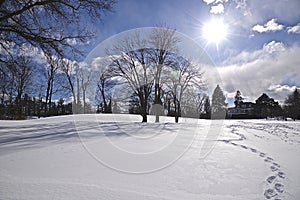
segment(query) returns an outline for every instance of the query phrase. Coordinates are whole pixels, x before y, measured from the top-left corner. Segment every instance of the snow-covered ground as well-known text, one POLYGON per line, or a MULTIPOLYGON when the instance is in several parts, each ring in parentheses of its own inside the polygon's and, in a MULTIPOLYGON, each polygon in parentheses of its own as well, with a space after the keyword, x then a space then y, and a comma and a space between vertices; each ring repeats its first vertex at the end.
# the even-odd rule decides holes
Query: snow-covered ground
POLYGON ((179 124, 173 124, 174 118, 161 117, 161 123, 153 123, 154 119, 150 116, 149 123, 145 124, 139 123, 141 117, 129 115, 79 115, 56 117, 23 121, 0 121, 0 200, 19 199, 54 200, 58 199, 87 200, 100 199, 129 199, 193 199, 197 200, 234 199, 281 199, 296 200, 300 199, 300 122, 267 121, 263 120, 232 120, 218 121, 182 119, 179 124))

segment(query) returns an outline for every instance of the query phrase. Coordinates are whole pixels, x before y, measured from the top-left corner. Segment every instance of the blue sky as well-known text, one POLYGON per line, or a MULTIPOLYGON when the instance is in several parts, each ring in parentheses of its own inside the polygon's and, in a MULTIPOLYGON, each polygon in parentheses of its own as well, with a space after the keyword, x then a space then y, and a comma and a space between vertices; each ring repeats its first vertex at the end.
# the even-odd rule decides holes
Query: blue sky
POLYGON ((220 0, 190 0, 186 1, 180 0, 119 0, 114 8, 115 12, 106 14, 103 18, 103 22, 96 26, 97 32, 97 38, 90 43, 87 47, 87 51, 91 50, 104 40, 112 36, 121 32, 136 28, 146 27, 164 24, 175 29, 191 38, 208 53, 218 69, 222 80, 222 86, 228 98, 232 97, 237 89, 241 91, 246 100, 253 101, 263 92, 267 93, 272 97, 282 102, 286 96, 296 87, 300 88, 300 52, 300 1, 298 0, 220 0), (203 36, 202 31, 205 24, 215 18, 220 19, 226 24, 228 33, 226 38, 218 44, 218 47, 214 44, 208 42, 203 36))

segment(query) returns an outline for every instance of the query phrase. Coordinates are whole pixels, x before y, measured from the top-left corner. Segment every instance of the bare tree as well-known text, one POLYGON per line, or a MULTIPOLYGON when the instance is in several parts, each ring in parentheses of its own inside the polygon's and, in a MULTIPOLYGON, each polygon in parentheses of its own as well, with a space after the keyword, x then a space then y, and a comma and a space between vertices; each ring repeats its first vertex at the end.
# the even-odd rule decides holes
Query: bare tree
POLYGON ((202 84, 202 79, 203 73, 198 65, 192 63, 192 62, 185 59, 181 57, 177 57, 176 61, 172 63, 172 68, 165 69, 165 73, 168 73, 166 85, 166 90, 170 92, 169 93, 172 98, 174 107, 175 122, 178 123, 179 118, 181 114, 181 108, 184 97, 189 94, 186 94, 189 88, 192 88, 192 92, 195 87, 197 88, 201 88, 203 83, 202 84))
POLYGON ((1 104, 4 105, 5 98, 6 98, 8 94, 8 90, 9 86, 12 82, 12 80, 10 78, 10 70, 6 64, 2 63, 0 63, 0 84, 1 100, 1 104))
POLYGON ((19 47, 24 43, 28 43, 43 50, 44 54, 53 55, 65 56, 66 49, 73 51, 78 52, 77 48, 73 48, 73 43, 78 42, 84 43, 93 35, 92 31, 88 31, 86 20, 99 20, 105 11, 111 11, 116 0, 71 0, 67 1, 63 0, 37 0, 39 1, 27 0, 23 1, 19 0, 0 0, 0 46, 6 51, 7 55, 0 57, 0 61, 7 62, 6 57, 9 55, 14 56, 11 50, 10 46, 19 47))
POLYGON ((183 117, 196 118, 200 118, 200 116, 204 109, 205 100, 207 97, 206 93, 203 91, 203 87, 199 88, 196 86, 192 87, 188 87, 184 95, 181 100, 181 105, 182 103, 181 110, 181 116, 183 117))
POLYGON ((97 94, 100 94, 97 96, 98 104, 101 108, 102 106, 102 108, 101 112, 106 113, 111 113, 112 111, 112 91, 115 86, 118 85, 117 81, 113 79, 111 75, 108 70, 102 71, 104 72, 99 73, 99 75, 97 83, 97 94))
MULTIPOLYGON (((83 113, 86 113, 87 111, 86 106, 87 108, 86 98, 86 94, 89 86, 90 86, 93 76, 92 78, 94 71, 93 73, 92 69, 87 66, 83 63, 79 63, 77 67, 78 67, 77 72, 77 76, 75 77, 79 80, 80 88, 82 92, 83 109, 83 113)), ((77 97, 77 101, 79 102, 80 98, 81 97, 77 97)), ((79 92, 79 90, 77 94, 80 96, 79 92)))
MULTIPOLYGON (((64 59, 60 59, 62 60, 59 60, 60 64, 60 69, 64 76, 58 81, 60 81, 60 85, 66 90, 70 92, 71 92, 73 99, 73 110, 74 114, 79 112, 79 99, 78 95, 76 95, 76 85, 75 79, 76 71, 76 65, 74 65, 74 63, 69 60, 64 59)), ((77 84, 78 86, 79 79, 76 79, 77 80, 77 84)))
POLYGON ((0 117, 1 118, 5 119, 7 116, 11 116, 10 112, 12 111, 13 98, 14 92, 13 92, 14 87, 13 87, 15 84, 14 77, 8 65, 4 64, 5 63, 0 63, 0 88, 1 92, 0 117))
POLYGON ((151 93, 154 80, 150 73, 151 66, 148 53, 150 53, 146 47, 147 43, 146 39, 141 38, 141 37, 138 33, 133 36, 125 38, 119 45, 115 46, 113 50, 110 54, 110 57, 112 62, 111 67, 111 71, 114 76, 121 77, 128 86, 129 87, 127 93, 131 95, 131 91, 138 96, 141 116, 143 117, 142 122, 147 122, 148 106, 149 102, 149 98, 151 93))
POLYGON ((60 66, 60 61, 57 57, 51 56, 52 57, 46 56, 48 65, 45 67, 44 74, 46 81, 46 90, 45 99, 46 103, 45 113, 49 113, 51 109, 52 95, 53 97, 53 95, 57 89, 58 88, 54 88, 57 76, 58 71, 60 66))
POLYGON ((25 93, 30 91, 30 87, 32 82, 32 78, 34 71, 34 67, 31 59, 28 57, 21 54, 21 55, 18 56, 18 58, 17 62, 13 62, 8 65, 9 70, 10 68, 11 77, 13 81, 12 83, 11 81, 13 94, 10 95, 16 96, 15 97, 15 115, 18 117, 24 114, 23 113, 22 111, 23 107, 22 97, 25 93))
MULTIPOLYGON (((153 76, 154 74, 154 104, 159 105, 163 104, 162 103, 161 99, 162 97, 161 93, 162 89, 162 82, 161 78, 162 72, 164 67, 169 66, 172 62, 172 54, 177 50, 177 46, 179 42, 179 40, 175 35, 175 29, 164 27, 156 27, 150 35, 149 42, 152 46, 150 53, 151 55, 151 60, 154 65, 153 76)), ((159 112, 157 110, 156 114, 156 118, 155 122, 159 122, 159 112)))

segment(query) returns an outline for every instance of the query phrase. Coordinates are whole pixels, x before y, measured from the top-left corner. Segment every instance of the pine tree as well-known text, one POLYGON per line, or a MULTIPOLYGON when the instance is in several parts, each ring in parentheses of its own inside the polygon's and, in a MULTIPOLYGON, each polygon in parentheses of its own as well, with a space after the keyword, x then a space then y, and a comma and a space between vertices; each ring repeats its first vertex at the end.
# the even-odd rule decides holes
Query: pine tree
POLYGON ((242 104, 243 100, 243 96, 242 98, 241 93, 239 90, 236 92, 235 99, 234 103, 236 108, 238 108, 240 105, 241 102, 242 104))
POLYGON ((204 107, 204 114, 202 114, 202 118, 209 119, 211 118, 211 109, 210 100, 208 96, 205 98, 204 107))
POLYGON ((255 109, 254 111, 256 116, 259 118, 276 117, 281 115, 282 114, 282 110, 278 102, 268 96, 267 94, 263 93, 256 101, 255 109))
POLYGON ((59 115, 64 115, 65 113, 64 99, 62 98, 60 98, 57 104, 58 114, 59 115))
POLYGON ((300 93, 298 89, 296 88, 294 92, 290 95, 289 95, 285 101, 285 108, 284 106, 285 112, 287 117, 291 117, 293 120, 298 119, 300 119, 300 93))
POLYGON ((212 119, 224 119, 226 116, 226 107, 227 105, 225 101, 226 99, 219 85, 218 84, 214 91, 212 97, 212 106, 211 115, 212 119))

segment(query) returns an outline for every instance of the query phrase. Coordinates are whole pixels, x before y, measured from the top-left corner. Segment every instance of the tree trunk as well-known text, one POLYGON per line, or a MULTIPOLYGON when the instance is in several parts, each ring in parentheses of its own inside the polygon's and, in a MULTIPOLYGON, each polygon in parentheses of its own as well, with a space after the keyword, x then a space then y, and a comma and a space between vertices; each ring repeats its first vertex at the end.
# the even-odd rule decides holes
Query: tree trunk
MULTIPOLYGON (((159 84, 155 84, 155 97, 154 104, 161 105, 160 95, 160 91, 159 84)), ((155 114, 155 123, 158 123, 159 121, 159 114, 157 111, 155 114)))
POLYGON ((76 106, 77 114, 81 113, 80 112, 80 107, 79 109, 80 101, 80 84, 79 79, 80 78, 76 77, 77 81, 77 100, 76 104, 78 104, 76 106))
POLYGON ((84 88, 83 90, 83 112, 85 115, 86 111, 86 92, 84 88))
POLYGON ((155 123, 159 123, 159 115, 157 113, 155 117, 157 117, 155 119, 155 123))
POLYGON ((175 123, 178 123, 179 122, 179 118, 178 114, 176 114, 175 119, 175 123))
POLYGON ((53 81, 52 79, 51 86, 49 96, 49 113, 50 113, 52 109, 51 105, 53 92, 53 81))
MULTIPOLYGON (((178 106, 176 102, 175 104, 175 123, 178 123, 179 122, 180 110, 180 104, 178 101, 178 106)), ((175 97, 176 99, 176 96, 175 97)))
POLYGON ((104 113, 107 113, 108 112, 108 108, 105 94, 105 84, 104 80, 101 80, 101 94, 104 106, 104 113))
POLYGON ((48 116, 49 112, 49 111, 48 107, 50 106, 49 99, 51 84, 51 82, 50 77, 47 82, 46 96, 45 99, 46 103, 44 109, 43 107, 46 116, 48 116))
POLYGON ((147 114, 142 114, 142 122, 147 122, 147 114))
POLYGON ((142 98, 140 99, 141 107, 140 108, 142 117, 142 119, 143 117, 142 122, 147 122, 147 101, 143 101, 145 100, 142 98))
POLYGON ((73 107, 75 107, 71 110, 73 110, 73 114, 78 114, 78 110, 77 106, 78 108, 77 104, 75 92, 73 87, 72 88, 73 103, 73 107))

